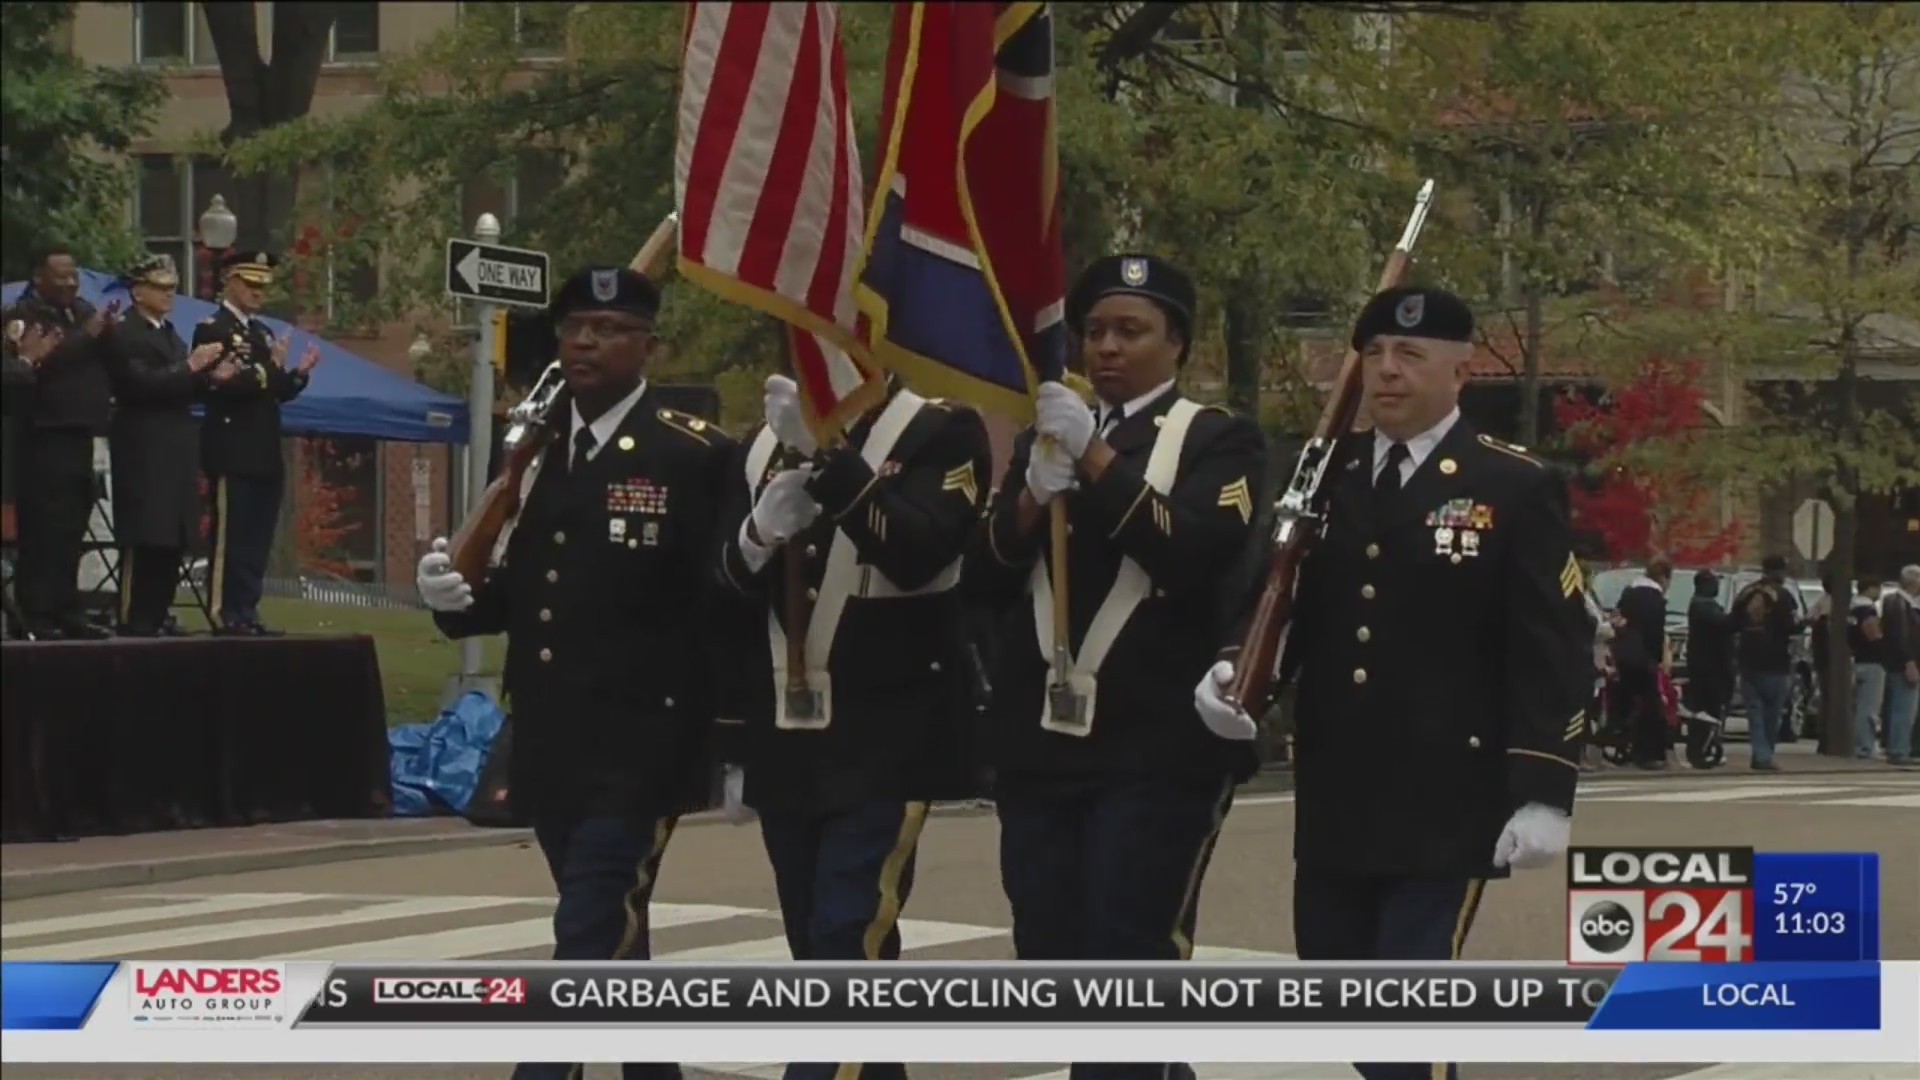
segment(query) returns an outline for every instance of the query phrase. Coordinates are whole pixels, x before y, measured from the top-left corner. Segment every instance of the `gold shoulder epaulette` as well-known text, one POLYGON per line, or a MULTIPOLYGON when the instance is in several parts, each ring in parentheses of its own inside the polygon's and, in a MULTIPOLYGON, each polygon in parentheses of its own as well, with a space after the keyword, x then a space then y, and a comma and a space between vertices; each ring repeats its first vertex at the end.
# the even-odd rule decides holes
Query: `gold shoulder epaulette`
POLYGON ((1202 411, 1211 411, 1230 416, 1235 415, 1233 411, 1226 406, 1218 404, 1208 404, 1202 406, 1202 411))
POLYGON ((705 445, 711 445, 712 426, 704 419, 669 408, 661 408, 657 414, 659 419, 670 428, 705 445))
POLYGON ((1521 460, 1538 467, 1545 468, 1544 463, 1527 452, 1525 447, 1507 443, 1484 434, 1479 434, 1477 438, 1479 442, 1490 448, 1521 460))
POLYGON ((944 398, 937 397, 925 399, 924 405, 945 410, 951 410, 953 406, 944 398))

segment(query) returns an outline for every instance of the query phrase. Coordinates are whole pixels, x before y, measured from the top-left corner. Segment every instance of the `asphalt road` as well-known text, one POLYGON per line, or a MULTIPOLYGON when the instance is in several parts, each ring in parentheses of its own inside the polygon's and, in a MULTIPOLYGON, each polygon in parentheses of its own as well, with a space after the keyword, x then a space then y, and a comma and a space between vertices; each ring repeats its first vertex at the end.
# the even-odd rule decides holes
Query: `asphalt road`
MULTIPOLYGON (((519 846, 367 860, 200 879, 175 884, 11 901, 5 907, 0 946, 6 959, 544 959, 550 946, 551 886, 538 852, 519 846)), ((1684 778, 1607 776, 1583 787, 1574 840, 1581 845, 1726 844, 1776 851, 1875 850, 1883 854, 1883 956, 1920 960, 1920 907, 1894 898, 1920 896, 1920 773, 1851 775, 1684 778)), ((770 875, 756 829, 700 821, 681 827, 667 856, 655 900, 653 950, 658 958, 784 959, 770 875)), ((1281 958, 1292 954, 1289 879, 1293 807, 1288 793, 1246 796, 1231 814, 1206 884, 1198 935, 1200 958, 1281 958)), ((937 814, 924 833, 916 886, 902 925, 910 958, 998 959, 1011 957, 1006 906, 996 874, 997 830, 990 812, 937 814)), ((1532 871, 1489 888, 1466 952, 1469 959, 1557 960, 1564 956, 1565 867, 1532 871)), ((336 1080, 404 1077, 436 1080, 505 1077, 507 1067, 8 1066, 8 1080, 225 1080, 336 1080)), ((1487 1080, 1887 1080, 1917 1076, 1911 1068, 1638 1065, 1470 1065, 1464 1074, 1487 1080)), ((1347 1080, 1356 1074, 1341 1066, 1219 1066, 1200 1069, 1201 1080, 1347 1080)), ((990 1077, 1064 1078, 1064 1071, 1027 1066, 921 1066, 916 1080, 986 1080, 990 1077)), ((690 1080, 727 1076, 778 1077, 778 1068, 712 1064, 688 1071, 690 1080)), ((588 1068, 588 1078, 617 1076, 617 1070, 588 1068)))

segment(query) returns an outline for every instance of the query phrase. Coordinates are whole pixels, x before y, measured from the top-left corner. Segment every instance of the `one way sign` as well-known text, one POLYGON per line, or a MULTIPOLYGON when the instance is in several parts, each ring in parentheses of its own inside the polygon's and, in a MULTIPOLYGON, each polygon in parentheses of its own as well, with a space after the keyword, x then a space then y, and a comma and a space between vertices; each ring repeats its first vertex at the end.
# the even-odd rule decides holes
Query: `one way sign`
POLYGON ((549 256, 543 252, 492 245, 461 239, 450 239, 447 246, 446 273, 446 292, 456 297, 520 307, 543 308, 549 304, 549 256))

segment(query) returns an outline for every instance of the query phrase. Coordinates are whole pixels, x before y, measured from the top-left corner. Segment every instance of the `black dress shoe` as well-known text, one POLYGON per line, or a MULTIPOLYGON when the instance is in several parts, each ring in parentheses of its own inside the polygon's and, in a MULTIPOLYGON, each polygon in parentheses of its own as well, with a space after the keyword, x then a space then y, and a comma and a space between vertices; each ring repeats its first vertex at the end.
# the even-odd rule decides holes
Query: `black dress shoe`
POLYGON ((104 640, 113 637, 113 633, 109 629, 86 622, 76 622, 64 625, 60 628, 62 633, 67 640, 104 640))
POLYGON ((257 636, 268 637, 281 637, 285 636, 285 631, 275 628, 271 628, 259 622, 252 623, 254 632, 257 636))
POLYGON ((177 618, 170 615, 160 624, 156 632, 157 636, 173 638, 189 637, 193 636, 193 632, 181 625, 177 618))
POLYGON ((118 636, 136 638, 149 638, 161 636, 161 631, 153 627, 125 624, 116 627, 115 632, 118 636))

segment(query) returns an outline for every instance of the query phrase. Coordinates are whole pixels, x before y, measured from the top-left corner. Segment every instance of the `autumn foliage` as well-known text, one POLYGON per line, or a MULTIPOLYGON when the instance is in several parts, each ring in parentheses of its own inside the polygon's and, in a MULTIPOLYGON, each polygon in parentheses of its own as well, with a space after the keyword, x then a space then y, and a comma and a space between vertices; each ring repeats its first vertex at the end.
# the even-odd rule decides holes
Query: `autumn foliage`
POLYGON ((347 471, 353 463, 353 455, 343 452, 329 440, 309 439, 301 441, 299 453, 299 482, 294 492, 295 505, 294 528, 295 554, 301 569, 351 577, 352 571, 345 549, 345 540, 363 524, 353 519, 352 508, 355 493, 351 485, 335 482, 329 477, 347 471))
POLYGON ((1555 402, 1556 418, 1572 449, 1586 459, 1596 478, 1590 486, 1576 486, 1571 495, 1574 528, 1597 536, 1611 560, 1626 561, 1664 555, 1679 565, 1710 566, 1731 557, 1739 548, 1739 523, 1719 524, 1719 488, 1711 474, 1703 443, 1716 423, 1705 415, 1701 365, 1697 362, 1657 360, 1647 361, 1633 379, 1598 402, 1570 395, 1555 402))

